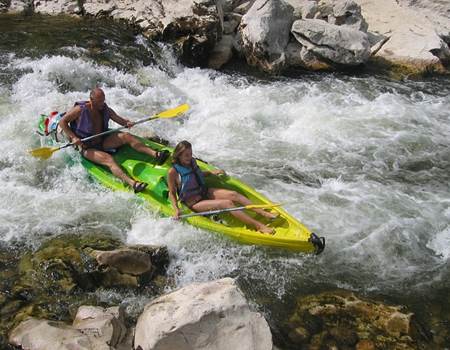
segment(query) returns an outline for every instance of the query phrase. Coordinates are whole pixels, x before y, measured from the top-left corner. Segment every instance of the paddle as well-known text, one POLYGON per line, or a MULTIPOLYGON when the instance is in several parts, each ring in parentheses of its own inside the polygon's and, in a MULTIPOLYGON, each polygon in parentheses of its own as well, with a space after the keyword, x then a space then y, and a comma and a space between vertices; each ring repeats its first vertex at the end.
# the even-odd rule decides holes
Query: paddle
MULTIPOLYGON (((157 119, 164 119, 173 118, 178 116, 186 112, 189 108, 189 104, 184 104, 169 110, 167 110, 152 116, 144 118, 134 122, 133 126, 139 124, 152 120, 157 119)), ((46 159, 51 158, 52 154, 64 148, 69 147, 75 145, 72 143, 68 143, 58 147, 43 147, 28 151, 32 156, 41 158, 42 159, 46 159)), ((126 125, 118 128, 109 130, 104 132, 81 139, 81 142, 85 142, 100 136, 102 136, 116 132, 127 128, 126 125)))
POLYGON ((178 217, 182 219, 197 216, 204 216, 222 213, 226 212, 237 211, 247 209, 262 209, 275 207, 284 205, 281 203, 277 203, 279 204, 253 204, 244 206, 229 208, 214 210, 202 212, 196 212, 188 214, 181 215, 178 217))

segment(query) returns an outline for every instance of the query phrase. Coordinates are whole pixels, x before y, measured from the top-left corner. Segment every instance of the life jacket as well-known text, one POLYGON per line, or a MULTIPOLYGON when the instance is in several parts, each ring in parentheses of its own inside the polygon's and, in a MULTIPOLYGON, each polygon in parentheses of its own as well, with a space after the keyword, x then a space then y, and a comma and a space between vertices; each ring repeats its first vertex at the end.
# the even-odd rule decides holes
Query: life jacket
MULTIPOLYGON (((81 110, 81 114, 79 118, 75 121, 70 123, 70 127, 75 134, 80 138, 85 138, 93 135, 92 117, 87 104, 91 102, 88 101, 75 102, 74 106, 80 106, 81 110)), ((110 117, 109 109, 105 102, 104 109, 100 112, 102 112, 103 120, 102 130, 99 132, 105 132, 108 128, 109 121, 110 117)))
POLYGON ((190 169, 179 164, 175 164, 173 165, 175 169, 178 173, 180 177, 181 186, 177 189, 178 193, 179 200, 182 202, 188 202, 190 197, 191 198, 198 195, 205 196, 206 194, 207 188, 205 184, 204 177, 202 172, 193 158, 192 160, 190 169))

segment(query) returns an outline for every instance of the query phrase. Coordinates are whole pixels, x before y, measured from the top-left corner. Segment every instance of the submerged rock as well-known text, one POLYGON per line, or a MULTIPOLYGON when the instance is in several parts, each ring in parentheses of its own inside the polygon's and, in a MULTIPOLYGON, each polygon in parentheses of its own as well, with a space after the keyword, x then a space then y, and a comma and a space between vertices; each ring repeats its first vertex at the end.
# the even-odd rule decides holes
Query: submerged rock
MULTIPOLYGON (((168 263, 168 253, 166 247, 152 246, 140 246, 123 247, 121 240, 106 235, 93 234, 91 235, 64 235, 53 238, 45 242, 35 251, 24 251, 22 256, 16 258, 17 262, 14 266, 12 277, 1 281, 2 291, 8 292, 0 295, 0 312, 1 318, 0 331, 9 330, 20 322, 31 316, 38 319, 69 320, 71 309, 85 303, 94 304, 98 303, 96 294, 92 293, 98 288, 140 288, 145 289, 151 294, 159 292, 165 286, 152 283, 152 279, 163 274, 168 263), (95 256, 99 256, 100 264, 96 261, 95 256)), ((6 270, 2 271, 3 277, 7 277, 6 270)))
POLYGON ((290 341, 298 346, 309 346, 309 348, 331 348, 384 349, 420 349, 419 342, 425 340, 420 338, 416 325, 412 318, 413 314, 400 306, 392 306, 360 298, 350 291, 336 291, 303 297, 298 300, 296 310, 289 320, 287 328, 290 341))

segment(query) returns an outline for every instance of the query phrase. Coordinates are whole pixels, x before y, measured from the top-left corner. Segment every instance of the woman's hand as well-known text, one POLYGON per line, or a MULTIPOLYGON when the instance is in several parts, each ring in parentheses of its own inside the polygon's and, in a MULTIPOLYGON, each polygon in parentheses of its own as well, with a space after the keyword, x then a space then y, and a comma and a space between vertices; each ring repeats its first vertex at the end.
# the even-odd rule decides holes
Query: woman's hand
POLYGON ((179 208, 176 208, 173 216, 173 219, 178 220, 180 219, 181 211, 179 208))
POLYGON ((212 169, 211 174, 218 176, 219 175, 225 175, 225 171, 221 169, 215 169, 217 170, 213 170, 212 169))

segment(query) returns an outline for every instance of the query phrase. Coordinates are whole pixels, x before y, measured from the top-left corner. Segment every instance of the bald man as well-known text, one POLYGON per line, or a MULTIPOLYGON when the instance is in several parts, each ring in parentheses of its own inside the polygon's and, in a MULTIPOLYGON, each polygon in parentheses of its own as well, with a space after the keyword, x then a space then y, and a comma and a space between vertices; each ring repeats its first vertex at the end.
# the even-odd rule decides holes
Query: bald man
POLYGON ((140 182, 134 180, 127 175, 115 161, 108 150, 116 149, 126 144, 138 151, 149 155, 157 160, 158 164, 163 164, 169 155, 168 151, 158 152, 148 147, 131 134, 127 133, 118 132, 107 135, 94 138, 87 142, 83 143, 80 139, 107 131, 110 119, 121 125, 129 128, 135 125, 130 120, 122 118, 113 111, 105 102, 105 95, 102 89, 96 88, 90 92, 90 101, 86 101, 76 102, 74 107, 61 119, 60 124, 66 135, 70 138, 71 142, 80 147, 82 156, 95 163, 107 166, 113 174, 132 187, 136 193, 144 190, 147 184, 140 182))

